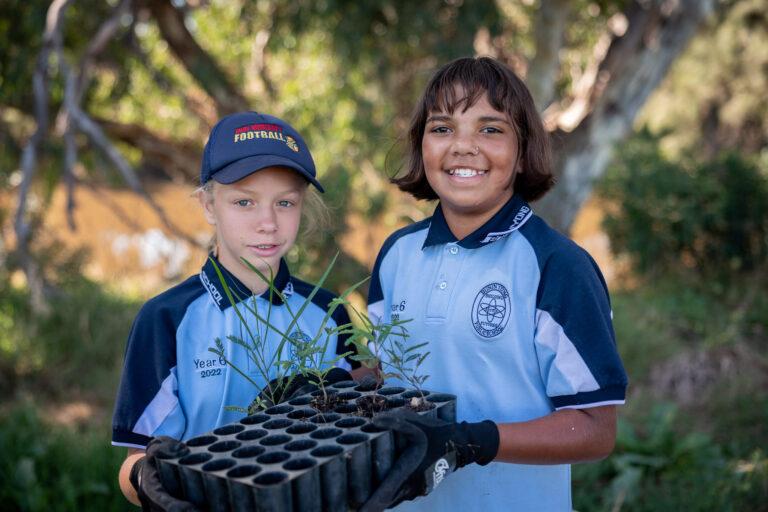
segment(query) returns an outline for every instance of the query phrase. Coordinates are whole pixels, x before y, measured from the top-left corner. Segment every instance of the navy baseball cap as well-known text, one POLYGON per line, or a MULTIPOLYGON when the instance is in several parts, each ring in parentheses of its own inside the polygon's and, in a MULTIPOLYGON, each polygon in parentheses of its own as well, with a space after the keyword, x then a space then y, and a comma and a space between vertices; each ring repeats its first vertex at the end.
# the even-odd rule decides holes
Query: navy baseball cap
POLYGON ((274 166, 283 166, 296 170, 321 192, 325 191, 316 179, 316 170, 314 162, 306 143, 297 131, 284 121, 276 117, 251 111, 229 115, 220 120, 213 129, 204 149, 201 172, 201 186, 212 179, 221 184, 231 184, 264 168, 274 166))

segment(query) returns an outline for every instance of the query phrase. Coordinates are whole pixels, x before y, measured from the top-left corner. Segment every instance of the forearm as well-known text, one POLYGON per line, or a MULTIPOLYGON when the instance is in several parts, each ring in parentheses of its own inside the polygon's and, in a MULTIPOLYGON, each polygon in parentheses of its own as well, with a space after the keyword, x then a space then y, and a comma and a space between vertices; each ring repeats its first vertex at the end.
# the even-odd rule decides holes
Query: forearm
POLYGON ((543 417, 523 422, 498 424, 499 432, 499 449, 495 461, 525 464, 559 464, 588 462, 601 459, 609 455, 613 449, 616 435, 616 406, 603 406, 586 409, 562 409, 543 417))
POLYGON ((131 470, 136 462, 145 455, 144 450, 140 450, 133 448, 131 448, 119 471, 119 484, 122 492, 128 501, 135 505, 140 506, 140 502, 136 490, 130 482, 129 478, 131 470))

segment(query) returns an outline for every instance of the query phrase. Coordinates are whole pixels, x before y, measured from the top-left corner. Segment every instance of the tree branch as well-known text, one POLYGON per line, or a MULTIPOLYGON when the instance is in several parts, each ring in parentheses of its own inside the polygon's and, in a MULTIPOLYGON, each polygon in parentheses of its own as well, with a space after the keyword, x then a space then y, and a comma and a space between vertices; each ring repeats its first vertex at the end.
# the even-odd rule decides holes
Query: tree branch
MULTIPOLYGON (((65 131, 63 135, 65 147, 65 156, 64 177, 67 198, 66 205, 66 215, 69 227, 74 231, 76 227, 73 214, 75 206, 74 193, 74 169, 77 159, 77 151, 74 134, 74 128, 67 115, 65 131)), ((65 91, 65 105, 74 101, 73 95, 75 94, 75 80, 72 73, 66 72, 67 80, 65 91)), ((64 57, 60 55, 60 59, 64 57)))
POLYGON ((135 38, 131 37, 128 42, 129 49, 134 54, 144 67, 158 86, 168 95, 176 95, 180 96, 185 105, 199 118, 211 128, 215 125, 218 120, 218 114, 214 105, 209 101, 201 101, 194 97, 187 94, 174 84, 173 80, 154 67, 143 48, 136 42, 135 38))
POLYGON ((48 94, 47 90, 50 54, 55 47, 61 44, 61 26, 69 0, 53 0, 47 12, 42 45, 36 61, 33 82, 36 128, 25 145, 21 158, 22 178, 18 194, 18 200, 14 222, 19 259, 26 276, 30 292, 30 301, 33 311, 39 314, 47 314, 51 310, 43 295, 43 279, 41 270, 30 254, 29 243, 31 232, 27 209, 27 199, 37 165, 37 152, 40 143, 48 131, 48 94))
POLYGON ((156 213, 164 226, 171 231, 181 235, 185 240, 194 245, 200 245, 197 241, 181 232, 167 217, 164 210, 158 205, 144 187, 131 167, 121 154, 109 141, 97 123, 78 108, 73 108, 70 112, 71 119, 77 124, 78 128, 86 134, 92 142, 111 162, 117 168, 124 180, 131 188, 136 193, 144 199, 156 213))
POLYGON ((112 140, 118 140, 134 146, 141 151, 145 160, 156 165, 177 179, 194 183, 199 180, 199 170, 202 156, 197 141, 174 141, 152 132, 145 127, 135 123, 124 124, 104 119, 95 119, 95 121, 112 140))
POLYGON ((77 105, 81 104, 83 95, 91 76, 91 68, 95 57, 101 53, 109 42, 114 39, 121 26, 122 17, 131 11, 133 0, 120 0, 119 4, 113 9, 112 13, 106 21, 101 24, 97 33, 90 42, 78 66, 79 74, 73 98, 73 102, 77 105))
POLYGON ((567 232, 578 210, 591 193, 593 182, 603 174, 608 163, 613 144, 627 135, 637 114, 669 69, 672 63, 693 36, 700 23, 714 10, 714 0, 662 0, 648 1, 636 0, 629 5, 625 15, 628 22, 626 33, 612 37, 596 70, 590 88, 583 92, 578 122, 572 130, 561 129, 554 132, 556 155, 556 174, 560 184, 538 203, 537 209, 552 225, 563 232, 567 232))
POLYGON ((215 60, 204 50, 200 47, 185 25, 182 13, 173 6, 170 0, 146 0, 149 8, 158 25, 162 36, 167 42, 171 49, 188 71, 211 97, 216 103, 220 117, 235 112, 249 110, 248 103, 239 90, 234 86, 215 60))

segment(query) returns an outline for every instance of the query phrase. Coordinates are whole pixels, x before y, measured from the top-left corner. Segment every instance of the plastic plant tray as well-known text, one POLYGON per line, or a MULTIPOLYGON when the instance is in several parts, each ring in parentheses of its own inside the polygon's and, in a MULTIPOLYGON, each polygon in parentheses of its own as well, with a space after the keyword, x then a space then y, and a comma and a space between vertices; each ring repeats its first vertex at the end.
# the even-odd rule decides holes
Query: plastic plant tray
MULTIPOLYGON (((181 458, 158 459, 158 467, 163 484, 168 491, 212 512, 237 511, 282 512, 343 512, 359 508, 392 466, 395 456, 402 448, 402 441, 390 431, 378 429, 365 417, 360 415, 356 400, 374 392, 358 390, 356 381, 342 381, 329 386, 327 391, 338 395, 343 401, 331 412, 320 413, 310 407, 310 402, 320 391, 306 394, 188 440, 189 453, 181 458)), ((436 407, 420 413, 451 421, 456 419, 456 397, 449 394, 423 391, 426 399, 436 407)), ((388 411, 406 406, 412 398, 420 396, 417 390, 386 385, 376 393, 386 398, 388 411)))

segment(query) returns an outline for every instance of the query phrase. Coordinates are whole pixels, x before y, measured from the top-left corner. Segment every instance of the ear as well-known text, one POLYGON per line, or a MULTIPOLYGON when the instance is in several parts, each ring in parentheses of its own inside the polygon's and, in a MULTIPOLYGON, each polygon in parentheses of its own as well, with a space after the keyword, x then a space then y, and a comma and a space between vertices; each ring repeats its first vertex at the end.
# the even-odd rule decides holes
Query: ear
POLYGON ((214 200, 213 193, 202 189, 198 189, 197 193, 200 204, 207 221, 210 225, 215 226, 217 225, 214 204, 214 200))

